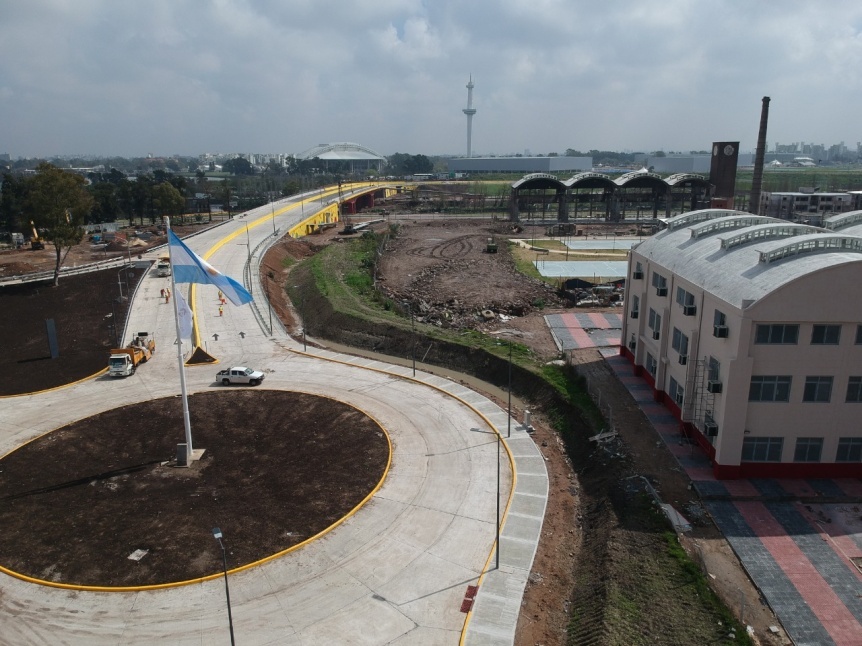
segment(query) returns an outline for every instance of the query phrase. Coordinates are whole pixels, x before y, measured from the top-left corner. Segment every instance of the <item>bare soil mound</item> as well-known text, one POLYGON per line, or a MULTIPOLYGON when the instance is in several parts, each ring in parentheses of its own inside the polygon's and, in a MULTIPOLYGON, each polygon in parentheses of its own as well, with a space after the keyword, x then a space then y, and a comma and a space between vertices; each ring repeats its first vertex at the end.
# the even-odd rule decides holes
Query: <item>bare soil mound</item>
POLYGON ((38 579, 92 586, 141 586, 188 580, 220 572, 222 556, 210 530, 217 526, 223 530, 231 568, 245 565, 292 547, 338 522, 376 487, 385 472, 390 453, 388 439, 379 425, 360 411, 340 402, 309 394, 244 389, 198 394, 189 399, 195 448, 206 448, 205 456, 191 468, 176 468, 172 463, 177 443, 184 441, 181 399, 162 399, 116 409, 66 426, 22 447, 0 460, 0 566, 38 579), (139 561, 128 558, 138 550, 145 553, 139 561))

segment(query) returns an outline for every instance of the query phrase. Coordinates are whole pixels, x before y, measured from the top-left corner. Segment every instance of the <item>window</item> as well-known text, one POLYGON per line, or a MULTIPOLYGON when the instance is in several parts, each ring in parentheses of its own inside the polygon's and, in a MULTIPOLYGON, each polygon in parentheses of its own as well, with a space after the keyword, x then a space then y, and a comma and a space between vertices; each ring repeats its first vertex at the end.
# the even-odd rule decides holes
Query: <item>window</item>
POLYGON ((833 377, 829 376, 808 376, 805 383, 803 397, 803 402, 830 402, 833 377))
POLYGON ((789 402, 789 398, 792 380, 791 376, 752 376, 750 385, 749 396, 749 401, 774 402, 789 402))
POLYGON ((794 456, 794 462, 819 462, 820 460, 823 442, 823 438, 805 438, 801 437, 797 438, 794 456))
POLYGON ((841 325, 813 325, 811 344, 818 344, 835 345, 839 344, 841 325))
POLYGON ((836 462, 862 462, 862 438, 839 438, 838 447, 836 457, 836 462))
POLYGON ((684 387, 677 382, 675 378, 671 377, 670 380, 668 393, 671 398, 677 405, 682 406, 684 399, 684 387))
POLYGON ((726 315, 720 311, 716 309, 714 313, 714 326, 726 326, 727 324, 726 319, 726 315))
POLYGON ((708 364, 708 380, 717 382, 720 381, 720 362, 716 359, 710 356, 708 364))
POLYGON ((661 317, 654 309, 650 308, 648 326, 653 332, 653 338, 658 340, 660 333, 662 320, 661 317))
POLYGON ((849 376, 846 397, 845 401, 849 403, 852 402, 858 403, 862 402, 862 377, 858 376, 849 376))
POLYGON ((857 325, 856 335, 855 342, 857 345, 862 344, 862 325, 857 325))
POLYGON ((659 296, 667 296, 667 283, 665 277, 653 271, 652 281, 652 285, 656 288, 656 294, 659 296))
POLYGON ((633 294, 632 299, 632 306, 631 310, 632 318, 636 318, 639 311, 639 297, 633 294))
POLYGON ((780 462, 783 445, 783 438, 765 437, 749 437, 744 439, 743 443, 741 461, 758 462, 780 462))
POLYGON ((649 373, 654 377, 656 376, 657 368, 657 362, 655 358, 649 353, 647 353, 646 362, 646 367, 649 373))
POLYGON ((695 303, 694 294, 687 292, 683 287, 677 287, 676 294, 676 303, 682 306, 693 306, 695 303))
POLYGON ((667 285, 666 278, 657 272, 653 272, 652 277, 652 286, 658 289, 666 289, 667 285))
POLYGON ((688 355, 688 346, 689 342, 688 337, 681 332, 678 328, 673 328, 672 344, 672 348, 681 355, 688 355))
POLYGON ((781 324, 775 324, 771 325, 756 325, 755 344, 796 344, 798 339, 799 325, 781 324))

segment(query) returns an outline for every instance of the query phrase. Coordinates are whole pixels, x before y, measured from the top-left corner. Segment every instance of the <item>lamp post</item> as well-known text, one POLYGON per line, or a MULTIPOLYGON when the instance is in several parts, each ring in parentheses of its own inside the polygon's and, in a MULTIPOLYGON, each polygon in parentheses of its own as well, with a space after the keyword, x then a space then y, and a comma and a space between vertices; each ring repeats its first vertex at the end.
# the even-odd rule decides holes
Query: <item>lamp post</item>
POLYGON ((496 512, 496 569, 500 570, 500 485, 501 457, 501 435, 499 431, 497 431, 497 477, 496 512))
POLYGON ((507 422, 507 438, 511 437, 511 409, 512 387, 512 343, 510 338, 509 343, 508 372, 508 399, 507 422))
POLYGON ((409 302, 405 300, 404 303, 405 307, 409 309, 411 321, 411 338, 412 348, 411 352, 412 364, 412 371, 414 378, 416 375, 415 336, 415 320, 412 308, 409 302))
POLYGON ((123 295, 122 281, 120 276, 123 271, 131 268, 130 267, 121 267, 118 271, 117 275, 120 300, 122 301, 128 299, 129 293, 128 274, 125 274, 126 290, 126 296, 123 295))
MULTIPOLYGON (((307 351, 306 334, 306 328, 304 318, 304 308, 302 296, 298 293, 299 306, 301 322, 302 331, 303 347, 304 351, 307 351)), ((294 288, 298 290, 300 289, 300 285, 294 285, 294 288)))
POLYGON ((223 566, 225 586, 228 614, 231 645, 235 646, 230 599, 227 567, 225 546, 222 540, 223 536, 221 530, 216 526, 212 531, 214 537, 218 542, 221 548, 223 557, 223 566))

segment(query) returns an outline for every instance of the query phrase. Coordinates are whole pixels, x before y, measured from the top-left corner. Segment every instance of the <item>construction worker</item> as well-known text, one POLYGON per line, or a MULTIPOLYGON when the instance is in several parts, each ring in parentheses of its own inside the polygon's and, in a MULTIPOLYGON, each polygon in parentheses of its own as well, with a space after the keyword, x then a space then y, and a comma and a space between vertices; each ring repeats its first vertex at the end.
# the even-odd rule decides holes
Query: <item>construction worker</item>
POLYGON ((221 305, 219 305, 219 315, 220 317, 223 316, 223 306, 221 305))

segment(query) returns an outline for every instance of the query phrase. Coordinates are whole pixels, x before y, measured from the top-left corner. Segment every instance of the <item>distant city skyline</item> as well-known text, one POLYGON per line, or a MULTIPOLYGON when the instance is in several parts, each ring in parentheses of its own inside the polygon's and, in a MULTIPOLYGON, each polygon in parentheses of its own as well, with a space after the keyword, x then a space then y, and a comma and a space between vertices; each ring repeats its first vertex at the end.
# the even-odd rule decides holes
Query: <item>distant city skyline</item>
MULTIPOLYGON (((0 155, 0 160, 45 159, 102 159, 111 157, 134 158, 168 158, 177 157, 192 158, 250 156, 273 158, 296 155, 299 151, 266 152, 251 151, 204 152, 185 154, 160 154, 150 152, 138 155, 125 155, 109 154, 105 155, 76 153, 56 154, 35 157, 18 155, 3 151, 0 155)), ((807 142, 801 140, 794 142, 775 142, 769 145, 767 152, 771 154, 787 154, 812 155, 825 162, 833 158, 835 154, 844 155, 857 155, 862 157, 862 143, 858 142, 852 147, 848 146, 843 142, 828 144, 807 142)), ((709 146, 704 148, 688 151, 674 151, 663 147, 653 151, 634 150, 630 149, 614 150, 607 148, 598 148, 594 150, 627 154, 644 154, 649 155, 660 152, 670 155, 709 154, 709 146)), ((566 150, 534 153, 528 149, 521 152, 476 154, 472 157, 545 156, 552 154, 563 156, 566 150)), ((401 149, 394 152, 407 152, 413 154, 424 154, 434 157, 452 158, 465 157, 464 152, 436 154, 429 154, 420 150, 416 151, 401 149)), ((754 154, 753 150, 740 150, 740 154, 754 154)), ((588 154, 589 150, 581 150, 583 154, 588 154)), ((380 153, 388 156, 394 153, 380 153)))
POLYGON ((490 0, 468 3, 451 0, 380 0, 376 2, 233 0, 202 4, 188 0, 154 0, 148 3, 121 3, 104 0, 34 0, 4 3, 0 32, 0 148, 14 158, 58 155, 189 156, 205 150, 261 150, 299 152, 322 142, 354 141, 386 154, 409 152, 437 155, 465 155, 464 83, 473 81, 472 155, 597 149, 640 152, 705 150, 715 141, 738 140, 742 151, 755 149, 762 96, 771 96, 769 142, 814 141, 829 146, 843 140, 851 151, 862 138, 857 113, 862 100, 862 84, 853 82, 862 63, 862 4, 855 1, 751 3, 738 0, 595 3, 584 0, 490 0))

